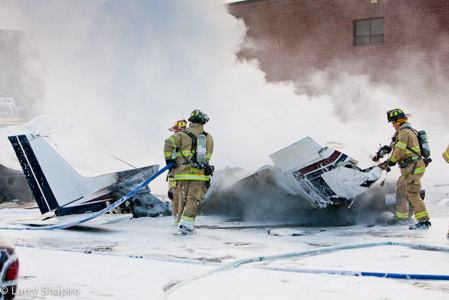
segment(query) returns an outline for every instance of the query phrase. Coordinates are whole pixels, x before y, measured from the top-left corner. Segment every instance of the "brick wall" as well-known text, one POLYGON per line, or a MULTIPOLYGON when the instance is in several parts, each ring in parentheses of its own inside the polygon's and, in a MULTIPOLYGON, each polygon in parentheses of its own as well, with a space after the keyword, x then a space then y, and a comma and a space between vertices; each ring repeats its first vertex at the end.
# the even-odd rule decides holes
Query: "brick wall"
POLYGON ((288 80, 298 81, 308 77, 317 70, 325 70, 333 67, 353 73, 369 74, 374 81, 398 82, 402 84, 433 86, 439 86, 449 82, 449 0, 378 0, 378 4, 372 4, 370 0, 250 0, 227 5, 229 12, 235 16, 244 20, 248 28, 247 35, 250 47, 246 47, 239 55, 245 58, 257 58, 261 63, 261 69, 267 73, 267 79, 271 81, 288 80), (353 46, 354 20, 368 19, 384 17, 384 45, 353 46), (413 75, 419 73, 419 79, 413 75))

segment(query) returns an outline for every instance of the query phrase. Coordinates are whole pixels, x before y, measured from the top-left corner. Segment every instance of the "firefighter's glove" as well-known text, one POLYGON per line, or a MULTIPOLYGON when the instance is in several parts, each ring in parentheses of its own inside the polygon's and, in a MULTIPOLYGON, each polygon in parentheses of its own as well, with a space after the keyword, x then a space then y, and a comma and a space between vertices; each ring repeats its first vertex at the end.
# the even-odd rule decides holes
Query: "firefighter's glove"
POLYGON ((167 194, 169 199, 173 200, 173 194, 171 190, 169 190, 167 194))
POLYGON ((386 163, 388 163, 388 166, 395 166, 396 164, 396 162, 392 162, 391 160, 387 160, 386 163))
POLYGON ((387 164, 384 162, 379 164, 378 163, 378 167, 382 169, 383 170, 385 170, 387 168, 387 164))
POLYGON ((170 165, 168 164, 173 163, 173 165, 170 169, 170 170, 176 167, 176 161, 172 159, 168 160, 166 160, 166 165, 170 165))
POLYGON ((205 166, 205 170, 204 174, 208 176, 209 176, 213 175, 215 168, 214 166, 208 164, 205 166))
MULTIPOLYGON (((391 171, 390 166, 391 166, 391 162, 388 160, 387 160, 382 163, 378 164, 377 166, 383 170, 389 172, 391 171)), ((393 165, 394 167, 394 164, 393 165)))

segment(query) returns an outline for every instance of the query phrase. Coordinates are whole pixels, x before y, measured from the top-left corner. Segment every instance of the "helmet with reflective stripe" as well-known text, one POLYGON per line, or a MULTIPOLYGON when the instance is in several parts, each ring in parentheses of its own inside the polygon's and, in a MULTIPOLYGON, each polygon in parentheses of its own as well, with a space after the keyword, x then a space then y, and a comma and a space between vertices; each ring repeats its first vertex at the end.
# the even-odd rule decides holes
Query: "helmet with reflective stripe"
POLYGON ((186 129, 187 123, 187 121, 185 120, 179 120, 177 121, 176 121, 173 127, 169 128, 170 131, 172 131, 176 132, 181 131, 185 129, 186 129))
POLYGON ((408 116, 409 117, 411 116, 409 114, 405 114, 401 109, 394 109, 387 111, 387 118, 388 122, 396 121, 399 119, 403 119, 407 120, 408 116))
POLYGON ((193 123, 206 124, 209 120, 208 116, 198 109, 195 109, 191 114, 188 120, 193 123))

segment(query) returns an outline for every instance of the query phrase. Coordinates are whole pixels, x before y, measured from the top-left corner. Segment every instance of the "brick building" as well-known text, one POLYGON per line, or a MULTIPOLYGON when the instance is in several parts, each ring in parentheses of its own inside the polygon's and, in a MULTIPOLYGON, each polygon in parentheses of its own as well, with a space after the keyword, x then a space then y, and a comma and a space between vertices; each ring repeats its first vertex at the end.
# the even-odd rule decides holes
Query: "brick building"
POLYGON ((247 1, 228 4, 228 11, 238 18, 242 18, 248 28, 247 34, 248 42, 240 56, 246 58, 255 58, 260 61, 262 70, 266 72, 268 81, 291 80, 298 83, 318 70, 338 69, 355 74, 369 74, 374 82, 386 82, 400 85, 409 91, 419 89, 433 92, 441 99, 447 94, 449 82, 449 1, 445 0, 247 0, 247 1))

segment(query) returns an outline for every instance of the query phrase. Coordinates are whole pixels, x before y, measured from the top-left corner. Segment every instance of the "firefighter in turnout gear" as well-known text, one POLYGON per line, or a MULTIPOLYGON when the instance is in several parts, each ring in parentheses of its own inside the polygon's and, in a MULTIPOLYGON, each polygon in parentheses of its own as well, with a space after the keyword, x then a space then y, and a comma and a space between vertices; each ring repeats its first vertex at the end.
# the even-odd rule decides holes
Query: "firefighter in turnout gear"
POLYGON ((448 163, 449 163, 449 145, 446 150, 442 155, 444 160, 448 163))
POLYGON ((212 136, 204 131, 204 124, 208 123, 209 117, 199 110, 194 110, 189 117, 189 128, 183 131, 175 133, 165 140, 164 152, 166 163, 175 163, 173 174, 176 182, 176 191, 179 198, 178 213, 181 216, 179 226, 182 234, 190 234, 194 233, 194 222, 205 194, 210 184, 210 177, 214 170, 213 166, 208 164, 213 152, 213 140, 212 136), (172 157, 176 150, 176 159, 172 157))
POLYGON ((391 147, 393 151, 386 163, 391 166, 398 164, 401 171, 401 175, 398 180, 397 185, 397 193, 399 196, 399 200, 396 206, 396 221, 400 224, 407 224, 407 220, 409 216, 409 204, 411 204, 418 223, 409 227, 410 230, 419 229, 428 229, 431 225, 426 207, 420 195, 421 179, 425 172, 426 164, 421 155, 420 144, 416 131, 412 128, 410 123, 407 121, 409 116, 399 109, 394 109, 387 112, 387 118, 389 123, 390 121, 396 131, 392 139, 391 147))
MULTIPOLYGON (((445 152, 443 152, 442 156, 444 160, 448 163, 449 163, 449 146, 448 146, 445 152)), ((449 239, 449 230, 448 228, 447 238, 449 239)))
MULTIPOLYGON (((178 225, 182 213, 183 207, 183 203, 179 204, 179 198, 177 194, 176 187, 176 181, 174 177, 174 169, 170 169, 167 179, 169 184, 168 196, 171 201, 172 205, 172 213, 175 220, 174 221, 175 224, 178 225)), ((175 122, 173 127, 169 128, 169 131, 175 132, 179 132, 185 130, 187 126, 187 120, 179 120, 175 122)), ((175 160, 176 158, 176 149, 173 153, 172 159, 175 160)))

